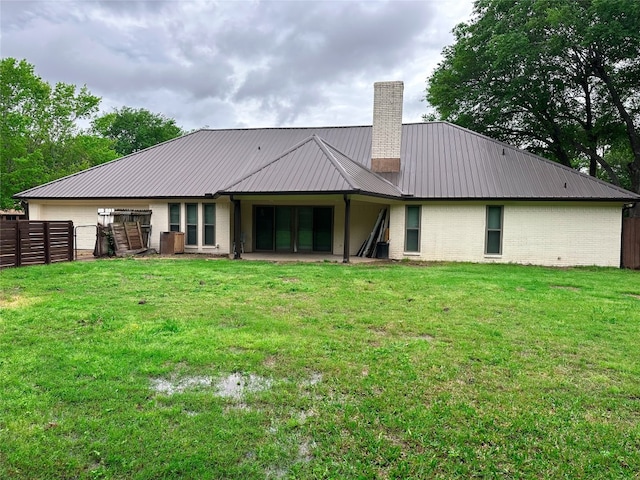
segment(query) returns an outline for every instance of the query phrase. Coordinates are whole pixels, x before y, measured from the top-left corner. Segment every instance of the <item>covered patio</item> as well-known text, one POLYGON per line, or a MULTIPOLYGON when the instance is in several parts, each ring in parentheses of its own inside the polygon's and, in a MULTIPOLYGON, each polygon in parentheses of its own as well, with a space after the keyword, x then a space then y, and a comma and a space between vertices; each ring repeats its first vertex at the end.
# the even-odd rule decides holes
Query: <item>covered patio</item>
MULTIPOLYGON (((351 243, 352 237, 352 200, 368 202, 373 208, 382 207, 387 209, 390 202, 402 198, 402 192, 392 183, 354 161, 313 133, 269 163, 250 173, 218 193, 214 196, 228 196, 233 205, 233 217, 232 240, 236 259, 243 257, 246 253, 260 253, 265 255, 294 253, 301 257, 319 258, 318 254, 333 257, 341 250, 343 254, 340 261, 348 263, 354 254, 351 243)), ((362 231, 362 225, 355 235, 365 235, 371 224, 362 231)), ((356 224, 364 219, 358 217, 356 224)))

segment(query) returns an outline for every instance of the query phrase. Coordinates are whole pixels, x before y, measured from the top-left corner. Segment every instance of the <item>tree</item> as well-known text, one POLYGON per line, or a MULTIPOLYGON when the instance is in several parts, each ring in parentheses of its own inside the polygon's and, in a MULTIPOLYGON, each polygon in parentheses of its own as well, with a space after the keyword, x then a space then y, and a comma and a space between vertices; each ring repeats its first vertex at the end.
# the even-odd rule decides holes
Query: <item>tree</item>
POLYGON ((572 167, 588 166, 591 175, 605 174, 611 183, 629 185, 632 191, 640 194, 640 3, 636 0, 534 0, 523 2, 508 0, 476 0, 473 19, 454 28, 455 43, 443 50, 444 59, 429 78, 426 97, 440 118, 520 146, 572 167))
POLYGON ((114 150, 120 155, 127 155, 177 137, 184 133, 181 128, 176 125, 175 121, 160 114, 155 114, 145 109, 133 109, 129 107, 123 107, 97 118, 92 123, 93 131, 97 134, 114 141, 114 150))
POLYGON ((11 197, 16 193, 110 159, 116 156, 109 148, 109 142, 99 138, 89 141, 81 135, 77 122, 91 117, 97 111, 100 98, 90 94, 86 86, 78 89, 73 85, 59 83, 52 87, 34 73, 34 67, 25 60, 18 61, 13 58, 5 58, 0 62, 0 136, 1 148, 0 167, 2 178, 0 185, 0 208, 13 208, 17 204, 11 197))

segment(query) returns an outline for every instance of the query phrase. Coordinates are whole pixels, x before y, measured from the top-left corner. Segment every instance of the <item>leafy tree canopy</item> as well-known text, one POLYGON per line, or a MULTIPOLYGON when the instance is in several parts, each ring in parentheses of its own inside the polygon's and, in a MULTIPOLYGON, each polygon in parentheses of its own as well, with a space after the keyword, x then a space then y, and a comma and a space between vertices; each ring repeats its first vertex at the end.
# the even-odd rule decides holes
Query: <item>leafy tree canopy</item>
POLYGON ((95 119, 92 124, 94 132, 113 141, 115 151, 120 155, 126 155, 177 137, 185 133, 176 124, 174 120, 159 114, 155 114, 145 109, 135 109, 128 107, 123 107, 95 119))
POLYGON ((82 144, 83 140, 77 122, 89 118, 97 112, 100 99, 89 92, 86 86, 79 89, 73 85, 58 83, 53 87, 34 73, 34 67, 25 60, 18 61, 13 58, 5 58, 0 63, 0 134, 2 149, 0 164, 2 179, 0 186, 0 208, 13 208, 17 203, 11 198, 15 193, 55 179, 95 164, 95 162, 109 160, 115 157, 115 153, 109 150, 108 140, 100 139, 82 144))
POLYGON ((52 86, 35 74, 33 65, 24 60, 5 58, 0 61, 0 175, 0 208, 19 208, 12 196, 17 193, 155 144, 183 134, 173 120, 143 109, 137 110, 125 107, 97 118, 101 98, 91 94, 86 86, 79 88, 73 85, 62 83, 52 86), (92 121, 93 131, 83 131, 79 125, 79 121, 92 121))
POLYGON ((429 79, 426 98, 437 114, 430 117, 446 120, 547 156, 565 165, 579 168, 588 164, 591 175, 603 175, 610 181, 640 193, 640 5, 637 0, 534 0, 521 2, 512 0, 476 0, 472 20, 454 28, 455 43, 444 50, 444 59, 429 79))

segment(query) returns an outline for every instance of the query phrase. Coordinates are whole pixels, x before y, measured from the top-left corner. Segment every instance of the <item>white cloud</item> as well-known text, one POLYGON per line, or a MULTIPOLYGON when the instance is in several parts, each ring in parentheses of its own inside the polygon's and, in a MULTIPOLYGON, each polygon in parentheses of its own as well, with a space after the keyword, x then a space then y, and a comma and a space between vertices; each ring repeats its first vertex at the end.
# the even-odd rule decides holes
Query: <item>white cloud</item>
POLYGON ((233 2, 173 1, 32 2, 3 0, 1 4, 2 57, 25 58, 35 66, 36 73, 51 83, 61 81, 78 85, 86 84, 91 92, 102 97, 104 110, 125 105, 165 114, 187 129, 203 127, 222 128, 272 126, 307 126, 369 124, 371 120, 373 82, 383 80, 403 80, 405 84, 404 121, 417 122, 426 111, 423 98, 426 78, 436 65, 443 47, 452 42, 451 28, 471 15, 472 1, 441 0, 406 2, 253 1, 233 2))

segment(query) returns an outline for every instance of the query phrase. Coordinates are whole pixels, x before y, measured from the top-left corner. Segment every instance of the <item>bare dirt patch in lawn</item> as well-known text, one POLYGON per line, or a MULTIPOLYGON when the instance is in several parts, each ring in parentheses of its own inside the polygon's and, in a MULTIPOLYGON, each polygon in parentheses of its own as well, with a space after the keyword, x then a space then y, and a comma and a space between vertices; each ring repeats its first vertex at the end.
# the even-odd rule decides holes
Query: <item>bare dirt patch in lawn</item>
POLYGON ((273 368, 277 366, 278 362, 277 356, 273 355, 270 355, 265 358, 262 365, 268 368, 273 368))
POLYGON ((406 337, 410 340, 422 341, 429 342, 433 342, 435 339, 435 337, 431 335, 427 334, 420 334, 418 335, 406 337))
POLYGON ((33 298, 27 297, 20 294, 20 288, 15 288, 12 290, 6 289, 8 290, 4 292, 0 292, 0 308, 18 308, 30 305, 33 303, 33 298))
POLYGON ((283 277, 281 278, 284 284, 285 283, 299 283, 300 281, 300 279, 296 277, 283 277))

